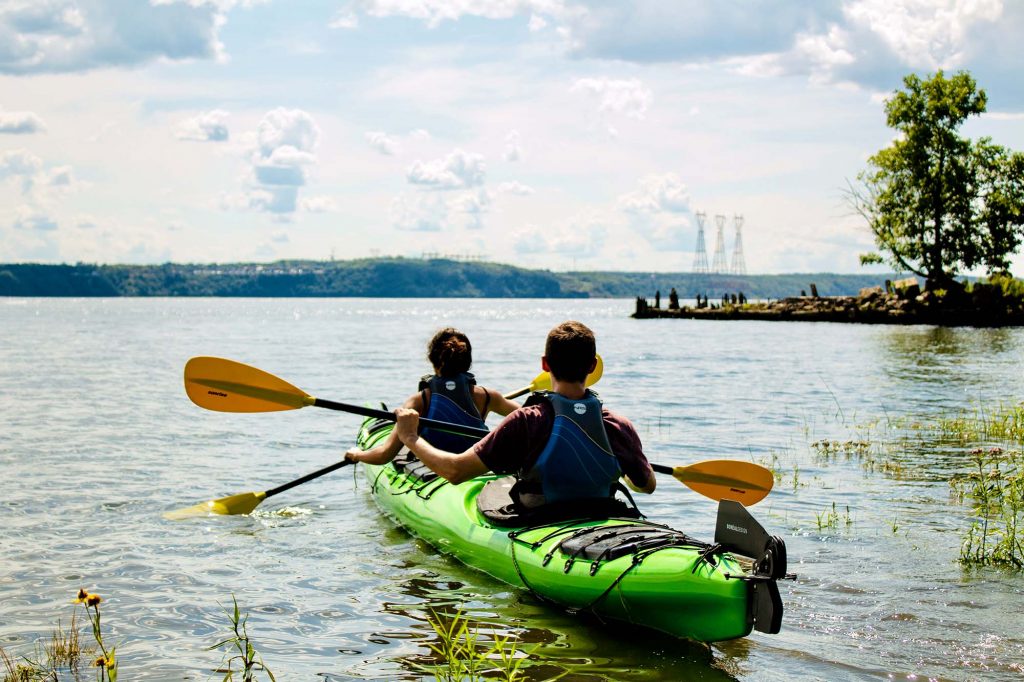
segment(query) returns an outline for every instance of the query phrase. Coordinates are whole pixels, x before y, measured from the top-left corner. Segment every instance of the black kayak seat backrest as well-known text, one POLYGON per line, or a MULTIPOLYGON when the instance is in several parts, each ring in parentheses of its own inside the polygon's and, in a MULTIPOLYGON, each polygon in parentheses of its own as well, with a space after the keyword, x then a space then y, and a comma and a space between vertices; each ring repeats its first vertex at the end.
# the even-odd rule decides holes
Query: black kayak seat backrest
POLYGON ((531 509, 524 508, 512 499, 511 493, 516 480, 513 476, 507 476, 488 482, 477 497, 477 508, 481 515, 494 526, 506 528, 520 528, 562 521, 582 519, 627 518, 639 518, 639 511, 621 500, 605 498, 567 501, 531 509))

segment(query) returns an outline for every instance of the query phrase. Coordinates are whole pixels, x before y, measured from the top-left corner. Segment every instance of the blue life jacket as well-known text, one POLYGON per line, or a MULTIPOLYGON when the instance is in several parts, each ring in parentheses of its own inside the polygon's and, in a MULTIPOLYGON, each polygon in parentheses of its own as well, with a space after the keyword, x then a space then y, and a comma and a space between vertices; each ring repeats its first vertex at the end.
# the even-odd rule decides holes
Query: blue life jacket
MULTIPOLYGON (((576 500, 614 497, 623 470, 613 452, 604 426, 601 401, 589 388, 583 399, 574 400, 552 392, 545 392, 533 394, 549 401, 555 412, 554 423, 548 442, 533 465, 521 477, 523 495, 518 497, 521 503, 530 506, 576 500), (538 491, 542 494, 543 500, 529 501, 538 491)), ((532 396, 527 405, 536 400, 532 396)))
MULTIPOLYGON (((453 376, 428 375, 421 378, 419 387, 421 391, 430 389, 430 395, 426 418, 446 422, 486 429, 484 421, 473 400, 473 387, 476 382, 472 374, 467 372, 453 376)), ((426 438, 428 442, 437 448, 450 452, 461 453, 477 442, 477 438, 449 433, 436 429, 427 428, 421 432, 421 436, 426 438)))

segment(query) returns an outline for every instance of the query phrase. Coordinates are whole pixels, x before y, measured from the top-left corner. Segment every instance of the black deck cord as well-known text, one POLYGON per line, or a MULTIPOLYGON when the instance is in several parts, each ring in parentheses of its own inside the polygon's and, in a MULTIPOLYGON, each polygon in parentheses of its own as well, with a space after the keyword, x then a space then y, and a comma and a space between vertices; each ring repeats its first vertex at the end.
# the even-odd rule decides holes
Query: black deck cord
MULTIPOLYGON (((520 534, 548 527, 552 524, 545 524, 509 531, 507 536, 512 540, 511 549, 511 556, 515 570, 524 587, 538 600, 545 603, 558 604, 555 601, 537 592, 529 583, 525 577, 519 565, 516 549, 517 544, 524 545, 532 550, 536 549, 545 542, 562 534, 568 533, 574 536, 579 533, 592 531, 596 527, 578 528, 573 530, 576 525, 587 522, 594 519, 575 519, 565 523, 537 541, 529 542, 519 538, 520 534)), ((542 565, 546 565, 546 560, 542 565)))

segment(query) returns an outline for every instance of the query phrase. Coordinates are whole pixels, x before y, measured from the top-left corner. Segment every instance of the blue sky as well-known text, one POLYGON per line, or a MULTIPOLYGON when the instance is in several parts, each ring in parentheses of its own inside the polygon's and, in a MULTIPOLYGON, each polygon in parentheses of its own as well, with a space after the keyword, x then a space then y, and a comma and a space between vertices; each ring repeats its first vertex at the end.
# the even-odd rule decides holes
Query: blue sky
POLYGON ((633 2, 554 0, 339 0, 306 2, 214 0, 0 0, 0 262, 214 262, 438 253, 477 256, 527 267, 683 271, 693 268, 699 213, 706 214, 708 260, 714 257, 717 215, 724 215, 725 250, 731 259, 736 215, 741 215, 745 266, 752 273, 861 270, 856 256, 873 248, 866 227, 844 204, 843 189, 894 134, 884 126, 883 102, 906 74, 969 69, 989 95, 989 111, 963 131, 1024 150, 1024 3, 1007 0, 890 0, 699 2, 685 0, 633 2))

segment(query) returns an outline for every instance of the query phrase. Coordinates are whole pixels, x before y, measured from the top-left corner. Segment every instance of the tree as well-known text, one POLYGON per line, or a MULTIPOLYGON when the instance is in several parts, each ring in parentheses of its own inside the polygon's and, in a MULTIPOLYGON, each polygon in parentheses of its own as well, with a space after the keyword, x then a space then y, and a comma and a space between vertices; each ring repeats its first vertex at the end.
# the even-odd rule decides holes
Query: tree
POLYGON ((967 72, 959 72, 948 79, 940 71, 926 81, 913 74, 904 77, 904 88, 885 102, 887 125, 899 131, 895 142, 869 158, 870 168, 858 174, 859 185, 850 184, 846 197, 855 210, 866 219, 881 253, 862 255, 862 263, 888 262, 897 270, 911 272, 927 279, 928 288, 951 287, 958 271, 984 267, 991 273, 1008 271, 1009 258, 1020 247, 1024 228, 1024 154, 1012 152, 981 137, 976 143, 957 134, 966 118, 986 111, 987 95, 967 72))

